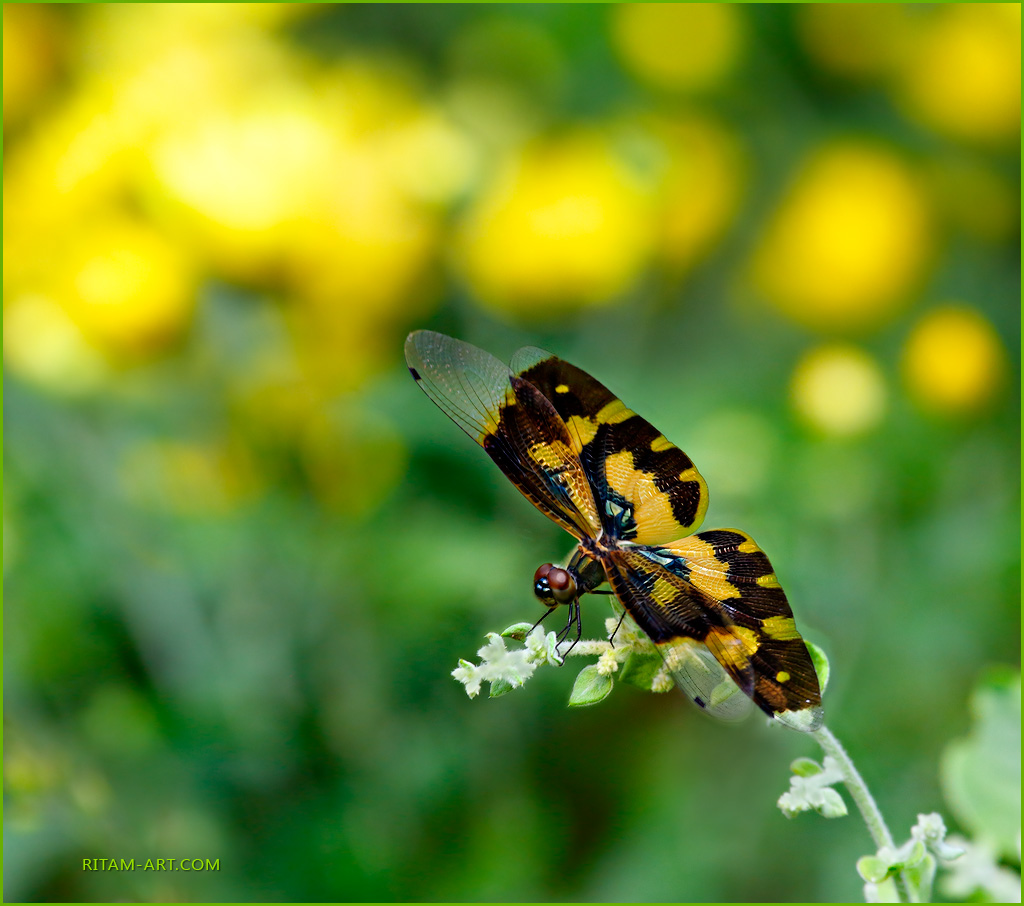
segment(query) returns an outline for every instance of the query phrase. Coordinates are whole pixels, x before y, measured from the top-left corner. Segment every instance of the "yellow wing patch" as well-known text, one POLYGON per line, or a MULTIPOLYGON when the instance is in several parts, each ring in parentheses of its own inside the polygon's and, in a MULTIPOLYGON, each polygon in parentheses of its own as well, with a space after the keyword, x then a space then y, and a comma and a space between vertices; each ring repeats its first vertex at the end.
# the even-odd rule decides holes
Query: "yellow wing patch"
POLYGON ((712 626, 707 639, 707 644, 719 659, 724 659, 726 665, 731 667, 738 671, 742 671, 748 668, 750 661, 750 656, 757 652, 759 645, 756 632, 745 627, 733 626, 726 628, 712 626))
POLYGON ((795 621, 792 616, 783 616, 774 616, 764 620, 762 624, 762 630, 768 638, 779 641, 788 641, 801 638, 801 637, 795 626, 795 621))
POLYGON ((636 535, 631 540, 639 544, 654 544, 660 539, 673 537, 683 533, 687 530, 675 517, 670 494, 659 489, 654 479, 650 474, 635 467, 634 454, 629 450, 622 450, 605 457, 605 475, 610 488, 633 505, 632 518, 636 526, 636 535))

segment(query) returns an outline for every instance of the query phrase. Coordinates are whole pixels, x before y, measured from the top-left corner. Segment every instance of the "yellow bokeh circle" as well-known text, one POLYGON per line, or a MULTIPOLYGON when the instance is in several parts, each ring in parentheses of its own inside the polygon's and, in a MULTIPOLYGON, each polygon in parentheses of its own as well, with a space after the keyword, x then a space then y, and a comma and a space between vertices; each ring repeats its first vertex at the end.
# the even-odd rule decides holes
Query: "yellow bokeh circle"
POLYGON ((738 138, 714 120, 696 114, 672 119, 658 118, 648 125, 665 158, 664 174, 657 195, 659 213, 657 242, 659 255, 669 269, 677 273, 685 272, 711 249, 734 219, 745 183, 746 162, 738 138))
POLYGON ((909 393, 925 410, 952 415, 966 414, 985 407, 1004 383, 1008 368, 1006 351, 993 326, 977 311, 966 306, 947 305, 930 312, 915 325, 905 344, 902 359, 903 376, 909 393))
POLYGON ((1021 102, 1021 12, 1019 3, 961 4, 938 4, 908 54, 904 54, 898 93, 910 114, 938 130, 956 136, 987 142, 1019 139, 1021 102))
POLYGON ((741 53, 743 42, 743 13, 739 7, 728 4, 702 3, 617 4, 613 9, 611 26, 613 43, 628 70, 643 80, 659 87, 681 91, 706 89, 722 81, 733 69, 741 53))
POLYGON ((930 213, 923 189, 908 165, 889 149, 849 140, 822 149, 803 165, 795 182, 768 225, 754 254, 753 277, 756 288, 785 315, 810 328, 835 331, 857 330, 879 325, 901 309, 923 272, 931 251, 930 213))
POLYGON ((824 434, 839 437, 847 437, 862 434, 877 426, 885 414, 887 393, 884 377, 876 361, 861 348, 847 344, 828 344, 812 350, 804 355, 795 368, 791 383, 791 398, 794 409, 804 422, 824 434))
POLYGON ((197 280, 190 258, 163 235, 148 225, 126 218, 112 217, 107 221, 94 224, 89 232, 80 236, 72 251, 60 283, 59 299, 71 319, 90 343, 107 353, 133 355, 151 352, 178 336, 190 319, 195 303, 197 280))
POLYGON ((458 264, 476 295, 489 307, 514 315, 528 317, 549 315, 610 302, 630 285, 650 257, 652 242, 651 194, 599 132, 582 131, 560 138, 539 142, 523 150, 485 185, 461 224, 458 240, 458 264))

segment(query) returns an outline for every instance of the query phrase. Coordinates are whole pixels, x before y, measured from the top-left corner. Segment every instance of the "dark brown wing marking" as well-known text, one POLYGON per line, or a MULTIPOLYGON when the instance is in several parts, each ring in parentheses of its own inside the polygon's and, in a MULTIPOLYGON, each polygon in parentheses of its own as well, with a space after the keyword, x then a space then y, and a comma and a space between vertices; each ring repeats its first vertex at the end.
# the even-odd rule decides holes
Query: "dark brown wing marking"
POLYGON ((600 521, 589 483, 565 424, 551 404, 533 385, 517 377, 497 359, 477 347, 432 331, 415 331, 406 340, 405 351, 410 373, 428 397, 486 451, 508 478, 538 508, 575 537, 596 536, 600 529, 600 521))
POLYGON ((603 560, 610 585, 624 607, 636 623, 658 647, 678 684, 698 706, 726 719, 741 717, 746 713, 745 699, 726 695, 724 705, 716 701, 715 688, 725 682, 753 698, 757 677, 749 660, 750 640, 747 634, 733 624, 723 609, 701 595, 646 554, 644 548, 619 548, 610 550, 603 560))
POLYGON ((766 555, 745 532, 729 529, 702 532, 648 552, 664 562, 665 569, 692 589, 693 597, 723 610, 729 623, 744 640, 744 653, 755 675, 752 698, 761 709, 790 726, 804 730, 816 730, 822 722, 821 695, 816 673, 806 645, 796 627, 791 608, 766 555))
POLYGON ((519 350, 512 359, 512 371, 535 386, 552 404, 565 423, 594 492, 604 530, 609 537, 644 544, 664 544, 695 530, 702 520, 708 503, 706 484, 689 457, 586 372, 542 350, 530 346, 519 350))

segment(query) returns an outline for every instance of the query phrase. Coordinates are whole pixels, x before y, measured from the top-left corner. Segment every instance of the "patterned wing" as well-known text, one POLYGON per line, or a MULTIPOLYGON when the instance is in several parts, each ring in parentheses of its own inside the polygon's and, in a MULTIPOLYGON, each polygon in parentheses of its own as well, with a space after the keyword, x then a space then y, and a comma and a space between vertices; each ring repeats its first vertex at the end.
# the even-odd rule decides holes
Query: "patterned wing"
POLYGON ((746 533, 731 528, 701 532, 651 552, 664 561, 665 568, 705 601, 723 610, 735 633, 743 639, 743 652, 754 673, 753 701, 764 711, 790 727, 810 731, 818 728, 822 721, 821 696, 817 675, 806 645, 796 627, 792 611, 767 556, 746 533))
POLYGON ((597 535, 601 526, 591 489, 566 425, 551 404, 534 386, 512 374, 504 364, 477 347, 432 331, 415 331, 406 339, 405 352, 410 373, 427 396, 486 451, 502 471, 535 506, 577 538, 597 535))
MULTIPOLYGON (((745 534, 727 529, 701 533, 666 548, 623 548, 608 554, 608 576, 613 589, 632 617, 665 654, 670 669, 682 639, 703 643, 730 679, 764 712, 795 730, 814 731, 822 722, 821 699, 816 674, 805 644, 795 628, 792 613, 765 555, 745 534)), ((693 698, 693 677, 674 669, 677 680, 693 698)), ((704 708, 706 700, 696 700, 704 708)))
POLYGON ((570 437, 599 503, 602 526, 609 537, 647 545, 665 544, 696 530, 703 519, 708 500, 706 484, 689 457, 586 372, 542 350, 528 346, 518 351, 512 359, 512 370, 539 390, 551 403, 568 428, 570 437))
POLYGON ((723 609, 710 606, 660 563, 646 555, 642 548, 619 548, 609 551, 603 561, 609 582, 620 602, 640 629, 654 642, 680 688, 701 708, 717 717, 729 720, 738 719, 748 714, 755 678, 753 670, 743 655, 743 642, 723 609))

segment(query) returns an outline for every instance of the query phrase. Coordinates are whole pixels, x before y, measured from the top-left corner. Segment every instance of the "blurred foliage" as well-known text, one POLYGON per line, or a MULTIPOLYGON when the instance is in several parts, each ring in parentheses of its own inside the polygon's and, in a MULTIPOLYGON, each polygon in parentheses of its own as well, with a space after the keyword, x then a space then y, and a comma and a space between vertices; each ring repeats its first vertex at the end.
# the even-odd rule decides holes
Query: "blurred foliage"
MULTIPOLYGON (((626 690, 595 709, 566 711, 571 676, 555 671, 501 701, 470 701, 448 673, 491 629, 534 616, 532 570, 571 546, 408 381, 400 351, 408 329, 432 326, 505 356, 528 342, 548 347, 594 373, 695 458, 711 489, 707 526, 741 526, 769 552, 806 634, 828 650, 834 671, 825 709, 895 827, 942 806, 937 765, 945 742, 968 732, 968 690, 989 664, 1020 663, 1019 4, 739 6, 15 5, 4 6, 5 720, 5 897, 16 900, 850 900, 861 892, 853 864, 867 843, 858 822, 781 821, 774 798, 806 739, 752 722, 734 728, 706 721, 681 699, 626 690), (220 859, 220 872, 82 872, 82 857, 220 859)), ((585 614, 593 635, 608 613, 598 601, 585 614)))
POLYGON ((995 673, 974 691, 971 702, 974 720, 969 737, 949 743, 943 755, 942 778, 946 796, 958 818, 974 837, 988 842, 999 856, 1007 858, 1020 857, 1020 777, 1018 768, 1020 764, 1020 675, 995 673))

